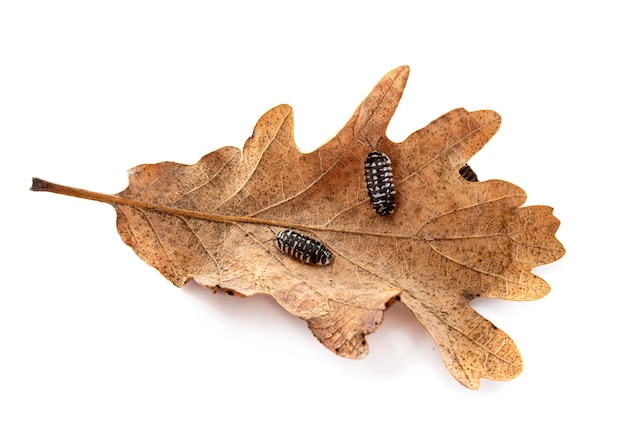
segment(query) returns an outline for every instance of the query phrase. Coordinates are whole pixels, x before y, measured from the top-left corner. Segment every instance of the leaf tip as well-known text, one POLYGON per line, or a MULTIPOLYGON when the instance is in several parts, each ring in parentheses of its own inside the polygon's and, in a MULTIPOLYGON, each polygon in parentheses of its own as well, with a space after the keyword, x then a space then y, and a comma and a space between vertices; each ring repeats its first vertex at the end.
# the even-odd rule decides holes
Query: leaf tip
POLYGON ((410 66, 406 65, 402 65, 394 69, 388 73, 387 72, 387 77, 398 78, 402 79, 406 84, 406 80, 407 80, 410 73, 410 66))
POLYGON ((408 65, 403 65, 398 67, 393 71, 391 72, 406 73, 410 73, 410 66, 408 65))

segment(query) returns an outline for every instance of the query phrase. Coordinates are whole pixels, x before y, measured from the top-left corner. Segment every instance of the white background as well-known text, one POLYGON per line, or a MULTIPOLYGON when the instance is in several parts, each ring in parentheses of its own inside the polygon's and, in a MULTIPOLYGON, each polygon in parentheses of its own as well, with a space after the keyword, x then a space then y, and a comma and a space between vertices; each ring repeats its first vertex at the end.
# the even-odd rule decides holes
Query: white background
POLYGON ((2 214, 0 306, 0 423, 185 423, 391 423, 569 423, 617 423, 624 420, 624 278, 623 164, 625 100, 624 15, 618 2, 489 2, 315 1, 166 2, 165 1, 6 1, 0 5, 0 119, 2 214), (270 297, 234 298, 218 296, 192 283, 179 290, 135 256, 116 234, 114 210, 108 205, 29 191, 31 176, 111 194, 126 188, 126 170, 138 164, 171 161, 190 163, 224 145, 242 146, 260 115, 283 102, 294 107, 296 143, 309 152, 334 135, 384 74, 402 64, 412 66, 408 86, 387 134, 396 142, 453 108, 493 109, 504 117, 500 131, 470 163, 482 180, 496 178, 511 181, 528 191, 528 204, 550 204, 563 223, 557 235, 568 251, 560 261, 534 270, 551 284, 552 292, 542 300, 524 303, 477 299, 475 308, 514 338, 524 358, 524 372, 510 382, 483 381, 479 391, 466 390, 448 374, 429 335, 401 304, 392 306, 379 330, 369 337, 370 355, 356 362, 334 356, 311 335, 304 322, 287 314, 270 297))

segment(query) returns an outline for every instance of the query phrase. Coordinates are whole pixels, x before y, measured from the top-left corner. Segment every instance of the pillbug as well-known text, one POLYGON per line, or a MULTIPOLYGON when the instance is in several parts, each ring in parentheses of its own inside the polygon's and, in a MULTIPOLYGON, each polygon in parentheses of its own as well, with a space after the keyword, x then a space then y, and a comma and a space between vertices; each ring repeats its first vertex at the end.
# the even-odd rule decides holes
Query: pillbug
POLYGON ((478 179, 476 174, 468 164, 464 164, 459 170, 459 174, 466 180, 472 182, 478 182, 478 179))
POLYGON ((276 246, 283 252, 306 263, 321 265, 327 265, 331 263, 332 259, 332 252, 328 249, 320 242, 314 239, 291 230, 285 230, 276 234, 276 246))
POLYGON ((393 176, 392 162, 385 153, 377 150, 372 150, 368 155, 364 164, 364 172, 366 185, 372 206, 379 215, 384 216, 392 214, 396 206, 396 191, 393 176))

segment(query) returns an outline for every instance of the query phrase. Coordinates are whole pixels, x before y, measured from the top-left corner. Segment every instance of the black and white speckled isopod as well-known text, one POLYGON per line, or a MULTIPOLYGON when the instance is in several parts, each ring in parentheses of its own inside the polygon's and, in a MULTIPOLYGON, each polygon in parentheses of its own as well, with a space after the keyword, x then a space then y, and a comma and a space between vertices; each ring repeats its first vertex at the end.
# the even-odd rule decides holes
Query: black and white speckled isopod
POLYGON ((375 150, 368 154, 364 164, 364 171, 367 190, 373 207, 378 214, 382 216, 390 215, 394 212, 396 205, 396 191, 393 176, 392 162, 385 153, 375 150))
POLYGON ((478 182, 478 179, 476 174, 468 164, 464 164, 459 170, 459 174, 466 180, 472 182, 478 182))
POLYGON ((331 263, 332 259, 332 252, 328 249, 320 242, 314 239, 291 230, 285 230, 276 234, 276 245, 279 249, 295 258, 299 259, 305 263, 321 265, 327 265, 331 263))

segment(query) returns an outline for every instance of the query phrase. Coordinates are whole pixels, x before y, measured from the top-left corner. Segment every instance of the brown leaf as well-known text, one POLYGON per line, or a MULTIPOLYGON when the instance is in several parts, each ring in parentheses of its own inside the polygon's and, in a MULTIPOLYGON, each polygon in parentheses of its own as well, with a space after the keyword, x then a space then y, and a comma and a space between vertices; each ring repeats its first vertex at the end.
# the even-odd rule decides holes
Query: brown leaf
POLYGON ((563 246, 553 237, 560 223, 546 206, 521 207, 526 198, 523 190, 505 181, 469 181, 459 172, 473 155, 493 136, 500 124, 500 116, 492 111, 468 112, 462 109, 451 111, 410 136, 402 143, 393 143, 384 135, 407 82, 409 67, 400 67, 383 78, 336 137, 312 153, 302 154, 294 144, 292 110, 285 104, 272 109, 260 119, 242 151, 228 146, 206 155, 194 166, 168 162, 136 167, 129 172, 129 187, 115 197, 74 189, 34 179, 33 190, 45 190, 112 203, 117 212, 117 228, 123 240, 143 259, 179 287, 192 279, 216 292, 246 296, 267 293, 292 314, 306 320, 315 336, 329 349, 344 357, 359 359, 369 352, 364 336, 375 331, 382 322, 384 309, 396 299, 405 304, 432 335, 451 374, 468 388, 478 388, 480 379, 509 380, 521 373, 522 359, 512 339, 470 307, 470 301, 477 297, 494 297, 511 300, 535 300, 549 293, 549 285, 530 272, 534 267, 554 261, 564 254, 563 246), (393 215, 381 217, 371 207, 363 176, 364 159, 373 148, 384 152, 392 159, 398 204, 393 215), (290 228, 324 243, 335 256, 330 266, 308 265, 281 252, 274 244, 275 232, 290 228))

